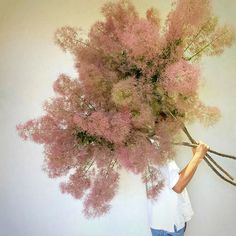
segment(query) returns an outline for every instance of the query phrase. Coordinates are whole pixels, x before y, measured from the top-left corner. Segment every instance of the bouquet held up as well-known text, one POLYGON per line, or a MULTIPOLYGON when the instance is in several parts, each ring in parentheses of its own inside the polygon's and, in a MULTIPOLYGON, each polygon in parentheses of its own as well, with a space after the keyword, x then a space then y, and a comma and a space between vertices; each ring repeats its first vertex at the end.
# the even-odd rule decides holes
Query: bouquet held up
MULTIPOLYGON (((73 55, 78 78, 71 78, 65 74, 60 74, 52 86, 56 96, 45 101, 43 105, 45 115, 16 126, 19 135, 26 140, 31 140, 40 144, 44 144, 44 160, 43 169, 50 178, 66 176, 67 180, 59 185, 62 193, 68 193, 77 199, 83 199, 84 207, 83 212, 86 217, 98 217, 108 212, 111 207, 111 202, 118 190, 120 171, 123 168, 136 174, 140 174, 142 182, 146 184, 147 196, 157 200, 158 194, 165 184, 158 168, 175 158, 176 152, 175 145, 183 145, 196 148, 197 143, 187 130, 185 124, 190 124, 198 120, 206 127, 215 124, 221 117, 220 110, 215 106, 208 106, 200 100, 198 92, 201 75, 200 60, 204 55, 213 56, 222 54, 225 48, 231 46, 235 41, 235 29, 228 24, 220 25, 217 17, 212 14, 211 0, 178 0, 173 3, 164 25, 161 26, 158 10, 152 7, 146 11, 145 17, 140 17, 133 3, 128 0, 120 0, 106 3, 100 8, 105 20, 93 24, 86 38, 81 28, 66 26, 57 29, 55 33, 55 43, 73 55), (190 142, 182 142, 182 131, 186 134, 190 142)), ((220 153, 210 149, 204 159, 212 170, 222 179, 235 186, 234 178, 212 158, 209 153, 213 153, 227 158, 236 159, 234 156, 220 153)))

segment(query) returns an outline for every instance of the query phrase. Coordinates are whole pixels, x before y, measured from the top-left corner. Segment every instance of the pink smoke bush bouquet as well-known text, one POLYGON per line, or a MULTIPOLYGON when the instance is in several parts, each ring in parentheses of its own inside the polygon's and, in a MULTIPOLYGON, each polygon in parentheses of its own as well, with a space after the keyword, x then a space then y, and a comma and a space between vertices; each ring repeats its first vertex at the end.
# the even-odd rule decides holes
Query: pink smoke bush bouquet
POLYGON ((62 193, 68 193, 77 199, 83 199, 84 207, 83 212, 86 217, 98 217, 108 212, 111 207, 111 202, 117 192, 119 184, 119 171, 123 168, 141 176, 141 180, 146 184, 148 197, 156 198, 163 186, 163 179, 158 169, 169 160, 175 158, 175 151, 173 143, 181 138, 180 133, 183 123, 188 124, 198 120, 205 126, 214 125, 220 119, 220 112, 217 107, 204 104, 199 98, 198 94, 199 84, 201 77, 200 59, 205 55, 212 56, 219 55, 235 41, 235 30, 229 25, 219 25, 217 17, 212 14, 211 0, 178 0, 174 2, 163 27, 160 23, 159 12, 153 7, 147 10, 145 17, 140 17, 133 3, 127 0, 121 0, 114 2, 106 2, 101 9, 104 19, 93 24, 86 38, 81 28, 65 26, 55 31, 55 43, 61 47, 64 52, 68 51, 73 55, 78 78, 71 78, 65 74, 60 74, 52 86, 56 96, 44 102, 45 115, 17 125, 18 134, 25 140, 31 140, 40 144, 44 144, 44 160, 43 169, 50 178, 66 176, 67 180, 59 185, 62 193))

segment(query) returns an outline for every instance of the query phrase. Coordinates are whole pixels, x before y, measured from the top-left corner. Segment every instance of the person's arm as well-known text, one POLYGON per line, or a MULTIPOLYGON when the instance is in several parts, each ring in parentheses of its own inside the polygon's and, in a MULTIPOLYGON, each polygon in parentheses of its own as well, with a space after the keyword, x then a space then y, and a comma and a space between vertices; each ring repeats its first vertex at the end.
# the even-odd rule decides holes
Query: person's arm
POLYGON ((207 146, 209 145, 202 143, 201 140, 196 148, 192 148, 193 154, 194 154, 192 158, 186 166, 186 167, 179 172, 179 177, 178 181, 172 189, 176 192, 179 193, 181 193, 192 178, 200 162, 201 162, 210 146, 207 146))

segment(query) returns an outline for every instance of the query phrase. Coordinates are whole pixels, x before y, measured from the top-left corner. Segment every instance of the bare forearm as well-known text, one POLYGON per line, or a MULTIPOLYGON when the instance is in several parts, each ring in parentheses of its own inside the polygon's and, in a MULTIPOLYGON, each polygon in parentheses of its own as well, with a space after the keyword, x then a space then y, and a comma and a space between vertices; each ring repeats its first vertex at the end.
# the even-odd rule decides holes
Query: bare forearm
POLYGON ((179 193, 183 191, 183 190, 192 178, 200 162, 198 156, 196 155, 194 155, 192 159, 189 162, 184 169, 183 168, 179 174, 180 176, 178 181, 174 187, 172 188, 175 192, 179 193))

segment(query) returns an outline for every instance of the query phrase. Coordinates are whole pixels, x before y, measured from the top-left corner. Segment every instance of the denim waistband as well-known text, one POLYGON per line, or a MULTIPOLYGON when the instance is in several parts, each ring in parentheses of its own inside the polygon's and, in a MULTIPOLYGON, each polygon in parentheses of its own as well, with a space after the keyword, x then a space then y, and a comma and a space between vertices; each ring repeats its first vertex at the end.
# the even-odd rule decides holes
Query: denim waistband
POLYGON ((185 231, 186 231, 187 223, 186 221, 184 227, 178 230, 177 229, 176 225, 174 225, 174 232, 172 232, 160 229, 155 229, 151 228, 152 236, 168 236, 166 235, 171 236, 183 236, 185 231))

